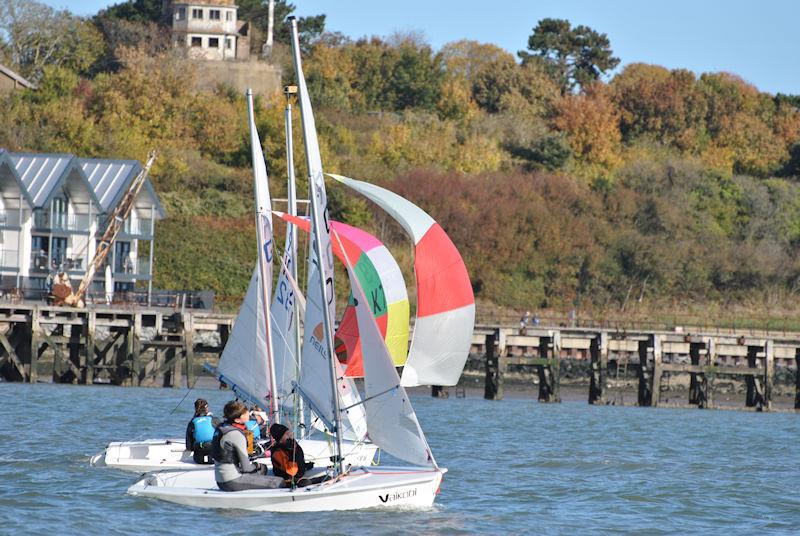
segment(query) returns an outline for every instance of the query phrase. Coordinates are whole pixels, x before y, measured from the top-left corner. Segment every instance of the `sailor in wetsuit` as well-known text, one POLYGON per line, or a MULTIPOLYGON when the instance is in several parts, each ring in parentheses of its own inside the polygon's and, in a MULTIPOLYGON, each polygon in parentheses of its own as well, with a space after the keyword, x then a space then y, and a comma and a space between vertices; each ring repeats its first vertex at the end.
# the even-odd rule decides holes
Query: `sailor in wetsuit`
POLYGON ((186 443, 186 450, 193 450, 193 458, 196 463, 201 464, 210 464, 214 462, 211 456, 211 444, 215 428, 221 423, 221 420, 210 413, 208 402, 204 399, 197 399, 195 402, 195 412, 194 416, 187 426, 185 439, 186 443))
POLYGON ((212 446, 215 465, 215 477, 218 487, 225 491, 239 491, 251 489, 267 489, 284 487, 284 479, 277 477, 260 474, 258 467, 250 461, 248 454, 248 443, 246 435, 247 423, 250 417, 249 412, 243 403, 236 401, 230 401, 225 405, 224 412, 225 419, 215 431, 212 446))

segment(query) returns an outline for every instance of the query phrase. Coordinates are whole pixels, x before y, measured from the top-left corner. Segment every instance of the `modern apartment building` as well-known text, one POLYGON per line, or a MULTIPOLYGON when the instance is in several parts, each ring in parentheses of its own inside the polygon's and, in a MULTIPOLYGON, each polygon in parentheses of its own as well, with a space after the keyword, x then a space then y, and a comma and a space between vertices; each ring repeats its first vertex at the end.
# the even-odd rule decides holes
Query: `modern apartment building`
MULTIPOLYGON (((79 283, 95 253, 97 242, 105 228, 104 223, 142 168, 140 162, 129 160, 87 159, 67 154, 12 153, 0 148, 0 290, 7 292, 15 288, 32 295, 45 287, 48 276, 60 271, 66 272, 75 287, 79 283)), ((165 214, 151 183, 147 180, 135 203, 134 209, 117 238, 107 262, 111 269, 116 291, 132 291, 137 282, 147 282, 148 293, 152 291, 153 262, 153 244, 156 221, 164 218, 165 214)), ((101 293, 104 285, 105 271, 99 270, 89 292, 101 293)))

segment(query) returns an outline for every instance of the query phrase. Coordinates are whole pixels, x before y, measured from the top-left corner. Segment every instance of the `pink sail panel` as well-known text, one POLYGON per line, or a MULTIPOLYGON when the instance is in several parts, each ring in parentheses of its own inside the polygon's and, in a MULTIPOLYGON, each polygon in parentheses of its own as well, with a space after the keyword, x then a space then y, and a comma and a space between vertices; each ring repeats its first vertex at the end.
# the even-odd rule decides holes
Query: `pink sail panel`
MULTIPOLYGON (((362 230, 340 222, 331 221, 333 254, 346 265, 345 255, 355 271, 355 275, 368 296, 370 308, 396 366, 402 366, 406 361, 408 348, 410 309, 405 283, 399 267, 385 246, 374 236, 362 230)), ((361 347, 353 300, 351 299, 344 313, 335 336, 335 350, 341 361, 346 363, 345 375, 351 377, 363 377, 363 371, 361 347)), ((307 219, 288 215, 275 211, 277 216, 307 232, 310 227, 307 219)))
POLYGON ((424 211, 403 197, 376 185, 338 175, 328 174, 334 179, 357 191, 375 203, 397 220, 410 236, 415 244, 415 258, 414 263, 418 294, 417 305, 417 316, 409 356, 403 371, 402 382, 403 386, 430 385, 455 385, 459 380, 471 346, 475 312, 474 297, 468 274, 462 259, 455 246, 438 224, 424 211))

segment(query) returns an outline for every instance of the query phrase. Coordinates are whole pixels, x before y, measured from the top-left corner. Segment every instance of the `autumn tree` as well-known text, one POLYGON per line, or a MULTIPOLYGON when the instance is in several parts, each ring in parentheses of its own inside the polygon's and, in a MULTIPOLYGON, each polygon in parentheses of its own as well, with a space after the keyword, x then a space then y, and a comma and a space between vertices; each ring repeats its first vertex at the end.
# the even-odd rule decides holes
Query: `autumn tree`
POLYGON ((580 25, 573 28, 568 20, 547 18, 539 21, 528 40, 528 50, 517 53, 523 62, 542 61, 564 94, 579 88, 584 88, 618 65, 620 60, 613 56, 608 37, 586 26, 580 25))
POLYGON ((0 49, 8 62, 17 67, 23 75, 37 81, 46 65, 65 67, 79 73, 83 73, 89 70, 103 50, 102 36, 91 23, 66 11, 57 11, 46 5, 33 0, 6 0, 0 3, 0 49))

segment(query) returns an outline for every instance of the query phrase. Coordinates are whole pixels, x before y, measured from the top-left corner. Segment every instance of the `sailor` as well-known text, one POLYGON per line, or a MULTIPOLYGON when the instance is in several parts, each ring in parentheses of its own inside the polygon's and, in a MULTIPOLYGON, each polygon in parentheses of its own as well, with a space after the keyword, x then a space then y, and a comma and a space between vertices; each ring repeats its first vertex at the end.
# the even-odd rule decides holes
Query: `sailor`
POLYGON ((305 472, 313 467, 313 463, 306 463, 304 457, 304 453, 301 447, 294 439, 291 430, 282 424, 275 423, 270 426, 269 431, 274 443, 270 448, 273 471, 275 475, 284 479, 290 484, 301 485, 305 485, 305 480, 301 481, 305 472))
POLYGON ((247 450, 246 424, 250 418, 249 412, 243 403, 234 400, 227 403, 224 408, 224 415, 225 419, 216 429, 212 443, 212 449, 215 466, 215 477, 218 487, 225 491, 239 491, 251 489, 268 489, 284 487, 284 479, 276 477, 260 474, 258 467, 250 461, 247 450))
POLYGON ((194 416, 187 425, 186 434, 186 450, 193 450, 193 458, 196 463, 201 464, 210 464, 214 462, 211 456, 211 444, 215 428, 222 422, 210 412, 208 402, 204 399, 197 399, 195 402, 195 412, 194 416))

